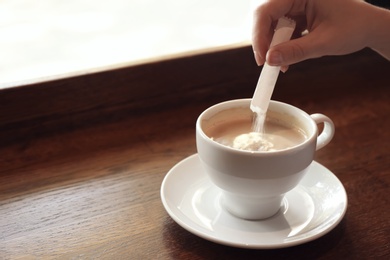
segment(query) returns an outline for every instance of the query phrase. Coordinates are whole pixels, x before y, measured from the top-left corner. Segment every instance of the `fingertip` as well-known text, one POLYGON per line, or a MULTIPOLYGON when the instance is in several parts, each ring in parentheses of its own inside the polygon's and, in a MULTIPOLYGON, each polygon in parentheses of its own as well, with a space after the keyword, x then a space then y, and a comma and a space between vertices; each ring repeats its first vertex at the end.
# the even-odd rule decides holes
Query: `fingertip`
POLYGON ((269 51, 267 54, 267 59, 266 59, 268 64, 272 66, 281 66, 283 62, 283 57, 281 52, 277 51, 269 51))
POLYGON ((257 65, 260 66, 264 64, 265 60, 258 52, 254 51, 254 55, 257 65))
POLYGON ((289 68, 289 66, 281 66, 280 71, 284 73, 286 73, 289 68))
POLYGON ((283 55, 281 52, 277 51, 272 51, 268 53, 267 54, 267 63, 272 66, 280 66, 280 71, 284 73, 287 72, 287 71, 289 67, 288 65, 284 65, 283 62, 283 55))

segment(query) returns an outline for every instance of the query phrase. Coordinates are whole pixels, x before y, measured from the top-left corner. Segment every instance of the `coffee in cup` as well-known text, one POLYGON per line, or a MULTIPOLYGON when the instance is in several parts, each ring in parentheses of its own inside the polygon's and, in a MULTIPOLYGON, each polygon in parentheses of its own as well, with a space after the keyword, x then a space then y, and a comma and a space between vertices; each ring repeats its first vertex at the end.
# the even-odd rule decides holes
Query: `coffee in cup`
POLYGON ((203 127, 205 134, 213 140, 223 145, 242 150, 255 151, 274 151, 286 149, 302 143, 307 138, 307 134, 303 128, 299 123, 284 116, 271 111, 266 118, 261 132, 257 132, 253 130, 253 122, 255 119, 251 110, 247 108, 234 108, 218 113, 208 120, 204 122, 203 127))

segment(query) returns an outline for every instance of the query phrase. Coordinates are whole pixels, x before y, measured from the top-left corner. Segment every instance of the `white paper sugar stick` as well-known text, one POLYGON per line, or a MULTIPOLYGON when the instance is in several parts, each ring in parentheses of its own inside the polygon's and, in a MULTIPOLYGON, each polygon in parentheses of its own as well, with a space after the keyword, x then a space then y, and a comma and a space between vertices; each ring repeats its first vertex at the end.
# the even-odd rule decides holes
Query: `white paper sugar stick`
MULTIPOLYGON (((271 66, 265 63, 261 72, 251 103, 250 107, 252 111, 258 115, 265 115, 268 108, 269 104, 280 70, 280 66, 271 66)), ((281 17, 278 21, 271 43, 271 47, 286 41, 290 40, 291 37, 295 28, 296 23, 292 20, 285 17, 281 17)))

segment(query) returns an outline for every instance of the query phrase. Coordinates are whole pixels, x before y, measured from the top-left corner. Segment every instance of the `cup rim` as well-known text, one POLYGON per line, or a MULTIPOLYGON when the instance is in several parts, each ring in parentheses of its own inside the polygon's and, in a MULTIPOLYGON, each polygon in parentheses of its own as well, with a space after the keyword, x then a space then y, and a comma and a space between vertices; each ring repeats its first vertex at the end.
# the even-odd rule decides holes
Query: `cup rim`
MULTIPOLYGON (((201 122, 204 116, 212 112, 209 112, 218 108, 226 106, 230 104, 235 104, 228 108, 242 107, 242 104, 248 103, 248 110, 250 106, 251 98, 244 98, 242 99, 236 99, 224 101, 213 105, 204 110, 198 117, 196 124, 196 132, 204 139, 208 142, 217 147, 224 150, 241 154, 262 155, 267 155, 274 156, 277 154, 283 154, 303 149, 305 147, 313 141, 313 139, 317 138, 318 132, 317 126, 313 119, 310 116, 310 115, 301 109, 290 104, 279 101, 273 100, 270 101, 270 106, 281 106, 290 109, 292 109, 296 112, 293 114, 298 114, 299 116, 309 120, 306 121, 310 127, 310 132, 307 137, 304 141, 294 146, 279 150, 271 151, 256 151, 242 150, 224 145, 212 140, 210 137, 205 134, 201 126, 201 122)), ((221 111, 225 109, 221 109, 214 113, 214 115, 221 111)))

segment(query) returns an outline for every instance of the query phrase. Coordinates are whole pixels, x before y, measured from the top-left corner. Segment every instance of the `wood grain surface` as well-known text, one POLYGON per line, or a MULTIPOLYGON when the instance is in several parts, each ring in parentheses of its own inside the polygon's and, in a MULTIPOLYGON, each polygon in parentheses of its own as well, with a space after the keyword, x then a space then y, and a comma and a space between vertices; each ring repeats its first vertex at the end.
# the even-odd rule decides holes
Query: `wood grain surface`
POLYGON ((164 209, 160 197, 160 187, 164 177, 171 167, 186 157, 195 153, 195 120, 206 107, 220 101, 251 96, 260 70, 254 63, 250 46, 233 50, 167 61, 47 82, 40 82, 0 92, 0 259, 390 259, 390 155, 389 151, 390 109, 390 63, 369 50, 342 57, 329 57, 308 61, 292 66, 288 72, 280 76, 273 98, 297 106, 309 113, 321 112, 333 119, 336 127, 336 134, 330 145, 316 153, 316 160, 328 168, 341 180, 347 192, 349 205, 345 217, 335 229, 315 241, 289 248, 274 250, 254 250, 233 248, 209 242, 186 231, 173 221, 164 209))

